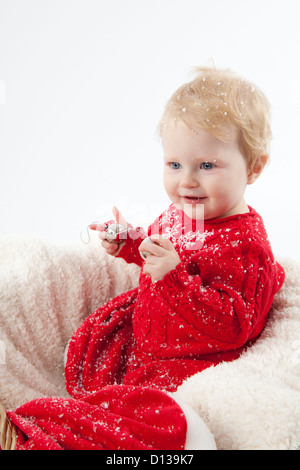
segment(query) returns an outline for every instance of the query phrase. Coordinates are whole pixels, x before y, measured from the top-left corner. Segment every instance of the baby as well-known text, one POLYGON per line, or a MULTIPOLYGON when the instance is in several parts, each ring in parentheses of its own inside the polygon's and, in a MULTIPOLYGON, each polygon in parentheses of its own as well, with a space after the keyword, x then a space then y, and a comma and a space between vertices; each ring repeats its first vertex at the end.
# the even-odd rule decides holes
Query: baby
POLYGON ((107 241, 104 227, 91 226, 99 230, 103 246, 109 254, 142 266, 139 287, 118 297, 95 312, 79 329, 70 342, 68 363, 66 369, 69 392, 82 394, 110 383, 126 383, 155 386, 172 392, 189 376, 221 361, 235 359, 257 338, 265 325, 274 296, 284 281, 284 271, 274 259, 262 219, 253 208, 248 206, 244 198, 246 186, 255 182, 268 162, 270 136, 271 138, 269 104, 263 93, 247 81, 229 70, 219 70, 215 68, 197 68, 194 80, 180 87, 168 101, 159 126, 164 156, 164 185, 172 204, 149 228, 147 233, 128 224, 117 208, 113 209, 115 218, 125 229, 118 240, 107 241), (74 367, 77 374, 79 361, 85 364, 85 373, 80 378, 82 390, 78 392, 78 377, 74 380, 74 367), (82 350, 82 335, 89 343, 87 352, 82 350), (142 251, 148 253, 145 262, 141 255, 142 251), (119 355, 112 355, 113 348, 119 351, 119 355), (95 333, 97 338, 94 343, 90 339, 95 333), (110 324, 109 337, 105 329, 110 324), (100 362, 104 367, 96 369, 100 362))
POLYGON ((219 70, 215 68, 197 68, 194 80, 180 87, 168 101, 159 126, 164 154, 164 185, 172 204, 149 228, 147 233, 128 224, 117 208, 113 209, 116 221, 121 223, 125 229, 120 240, 107 241, 103 227, 91 226, 99 230, 103 246, 109 254, 142 266, 139 287, 118 297, 92 314, 74 335, 70 343, 66 375, 70 393, 80 395, 108 384, 117 383, 145 384, 172 391, 189 376, 221 361, 235 359, 257 338, 265 325, 274 296, 283 284, 284 274, 282 267, 275 261, 261 217, 244 200, 246 186, 255 182, 268 162, 270 136, 271 138, 269 104, 263 93, 247 81, 229 70, 219 70), (85 364, 84 374, 80 374, 80 392, 78 388, 78 363, 85 364), (148 253, 145 262, 141 255, 142 251, 148 253), (83 336, 86 350, 81 347, 83 336))
POLYGON ((65 373, 67 389, 72 399, 42 399, 25 405, 9 416, 25 432, 32 448, 43 448, 44 442, 64 448, 182 449, 185 444, 186 428, 182 413, 166 393, 175 391, 185 379, 221 362, 234 360, 257 339, 264 327, 274 296, 284 283, 284 271, 274 258, 261 217, 244 199, 246 186, 255 182, 268 162, 270 136, 269 105, 263 93, 247 81, 230 71, 213 68, 198 68, 192 81, 179 88, 168 101, 159 126, 164 156, 164 185, 172 204, 146 231, 129 225, 117 208, 113 209, 115 220, 125 228, 116 240, 108 241, 105 228, 93 224, 92 229, 99 229, 103 247, 111 255, 142 266, 138 287, 120 295, 91 314, 75 332, 69 343, 65 373), (42 424, 46 437, 35 430, 42 424), (46 425, 41 416, 48 416, 46 425), (146 251, 146 260, 140 255, 146 251))
MULTIPOLYGON (((228 70, 218 70, 214 68, 197 68, 195 80, 184 85, 175 92, 168 102, 159 127, 164 153, 164 186, 171 201, 189 218, 208 221, 251 212, 244 199, 246 186, 253 183, 260 175, 269 159, 269 143, 271 135, 269 120, 269 104, 264 95, 250 83, 228 70)), ((163 237, 151 237, 156 243, 151 245, 143 243, 140 249, 151 253, 143 268, 143 272, 149 274, 154 282, 179 265, 180 259, 173 244, 163 237)), ((103 231, 99 235, 107 253, 142 265, 142 260, 134 254, 143 238, 142 234, 138 237, 138 243, 132 243, 129 232, 130 258, 128 260, 128 247, 124 247, 126 242, 108 242, 103 231)), ((127 228, 127 222, 117 209, 113 208, 114 218, 127 228)), ((100 227, 91 226, 94 230, 100 227)))

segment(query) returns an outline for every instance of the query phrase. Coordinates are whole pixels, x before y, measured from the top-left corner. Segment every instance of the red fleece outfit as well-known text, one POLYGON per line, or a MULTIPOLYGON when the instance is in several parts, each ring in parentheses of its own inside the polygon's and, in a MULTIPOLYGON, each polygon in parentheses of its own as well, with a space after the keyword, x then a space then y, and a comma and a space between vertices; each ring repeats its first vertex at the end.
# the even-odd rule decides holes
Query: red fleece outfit
MULTIPOLYGON (((195 231, 195 223, 186 217, 182 211, 172 205, 150 226, 148 234, 165 233, 173 243, 182 261, 161 280, 154 283, 142 270, 138 287, 113 299, 90 315, 77 330, 70 341, 66 369, 66 386, 73 400, 53 399, 38 400, 27 404, 10 414, 12 420, 21 428, 29 439, 19 446, 38 446, 47 439, 64 448, 76 447, 91 448, 98 445, 102 448, 156 448, 160 449, 183 448, 186 423, 180 409, 163 391, 173 392, 188 377, 220 362, 236 359, 257 337, 265 325, 274 296, 284 282, 284 270, 274 259, 261 217, 250 207, 248 213, 224 218, 205 221, 203 230, 195 231), (116 412, 107 397, 118 402, 119 435, 114 431, 116 412), (98 429, 96 438, 93 429, 94 425, 98 429), (103 410, 103 393, 106 405, 103 410), (68 437, 60 439, 64 432, 68 437), (25 418, 30 416, 30 425, 25 418)), ((146 234, 131 228, 126 242, 119 255, 127 261, 143 265, 138 248, 146 234)))

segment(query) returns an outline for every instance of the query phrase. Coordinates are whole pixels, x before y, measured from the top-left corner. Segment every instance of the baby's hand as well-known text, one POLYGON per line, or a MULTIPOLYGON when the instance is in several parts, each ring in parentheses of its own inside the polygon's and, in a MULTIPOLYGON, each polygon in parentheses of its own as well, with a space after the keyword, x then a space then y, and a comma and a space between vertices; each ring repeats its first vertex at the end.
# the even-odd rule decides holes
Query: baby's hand
POLYGON ((128 227, 127 222, 120 212, 116 207, 113 207, 112 211, 115 218, 116 219, 111 221, 106 224, 93 224, 89 226, 90 229, 99 231, 99 237, 102 242, 101 244, 108 254, 113 256, 117 256, 120 252, 125 243, 126 240, 119 240, 117 236, 115 240, 107 241, 107 234, 106 230, 108 224, 113 223, 117 223, 121 225, 126 231, 128 227))
POLYGON ((144 265, 143 269, 144 273, 149 274, 153 283, 162 279, 168 272, 174 269, 181 261, 179 256, 174 246, 170 240, 163 237, 159 235, 153 235, 149 238, 155 243, 147 242, 146 240, 142 242, 139 248, 140 252, 149 252, 144 265))

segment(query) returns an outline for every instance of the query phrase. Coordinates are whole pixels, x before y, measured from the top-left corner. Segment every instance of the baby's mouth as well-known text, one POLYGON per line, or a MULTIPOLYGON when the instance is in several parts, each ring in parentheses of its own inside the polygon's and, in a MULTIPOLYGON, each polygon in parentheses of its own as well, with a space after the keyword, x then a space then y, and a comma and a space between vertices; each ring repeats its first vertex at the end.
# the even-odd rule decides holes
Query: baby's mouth
POLYGON ((203 204, 207 198, 208 197, 204 197, 188 196, 182 196, 182 198, 186 204, 203 204))

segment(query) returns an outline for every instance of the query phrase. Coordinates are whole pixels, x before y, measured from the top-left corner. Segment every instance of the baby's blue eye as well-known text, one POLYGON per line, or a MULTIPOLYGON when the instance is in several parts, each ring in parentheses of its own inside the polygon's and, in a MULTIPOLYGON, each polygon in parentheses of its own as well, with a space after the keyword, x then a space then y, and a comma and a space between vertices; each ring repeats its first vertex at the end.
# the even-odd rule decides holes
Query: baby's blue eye
POLYGON ((215 166, 212 163, 208 162, 204 162, 202 163, 201 163, 200 167, 202 168, 200 169, 209 170, 211 169, 215 166))
POLYGON ((171 162, 170 166, 171 166, 172 169, 176 169, 176 170, 180 168, 181 165, 179 163, 175 162, 171 162))

